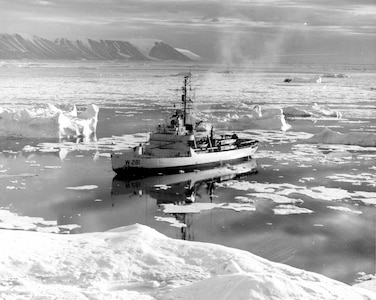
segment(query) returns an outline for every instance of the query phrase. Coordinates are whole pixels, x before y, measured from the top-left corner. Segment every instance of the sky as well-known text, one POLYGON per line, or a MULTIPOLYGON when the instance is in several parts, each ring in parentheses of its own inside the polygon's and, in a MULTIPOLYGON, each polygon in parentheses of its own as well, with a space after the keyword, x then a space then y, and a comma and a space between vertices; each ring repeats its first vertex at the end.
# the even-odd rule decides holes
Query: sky
POLYGON ((150 38, 162 40, 174 47, 190 50, 204 58, 230 64, 234 62, 251 61, 257 62, 320 63, 376 64, 376 0, 0 0, 0 33, 16 33, 34 35, 50 39, 61 38, 80 39, 84 38, 128 40, 138 38, 150 38))

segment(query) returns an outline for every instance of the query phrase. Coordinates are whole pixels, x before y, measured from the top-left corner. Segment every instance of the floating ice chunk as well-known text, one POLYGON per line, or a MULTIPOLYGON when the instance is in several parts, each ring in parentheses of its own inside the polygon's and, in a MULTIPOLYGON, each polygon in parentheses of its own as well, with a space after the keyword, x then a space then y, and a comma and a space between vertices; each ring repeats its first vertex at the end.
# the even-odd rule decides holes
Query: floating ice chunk
POLYGON ((251 197, 258 198, 267 199, 272 201, 275 203, 281 203, 279 204, 286 203, 300 203, 304 202, 300 199, 290 198, 280 194, 272 193, 250 193, 247 195, 253 196, 251 197))
POLYGON ((156 216, 154 217, 156 221, 165 222, 169 223, 171 227, 178 227, 180 228, 187 227, 187 225, 178 221, 176 218, 170 217, 162 217, 156 216))
POLYGON ((316 179, 313 177, 303 177, 302 180, 305 181, 311 181, 316 179))
POLYGON ((289 83, 291 82, 296 83, 321 83, 322 81, 322 80, 321 76, 316 76, 312 77, 299 77, 287 78, 283 81, 289 83))
POLYGON ((329 209, 336 210, 344 212, 347 212, 357 214, 362 214, 362 211, 353 210, 347 207, 339 206, 327 206, 329 209))
POLYGON ((376 205, 376 193, 374 192, 358 191, 354 191, 353 196, 353 200, 355 200, 360 201, 367 205, 376 205), (361 198, 358 198, 359 197, 361 198))
POLYGON ((57 226, 57 221, 49 221, 42 219, 44 218, 36 217, 21 216, 15 213, 13 213, 7 210, 0 209, 0 228, 7 229, 31 230, 36 230, 39 228, 43 227, 57 226))
POLYGON ((295 206, 293 205, 278 205, 277 207, 273 209, 275 215, 281 215, 300 214, 309 214, 313 213, 313 211, 309 209, 295 206))
POLYGON ((358 185, 365 184, 369 186, 376 186, 376 174, 366 173, 362 173, 358 174, 336 174, 325 177, 338 182, 345 182, 350 183, 354 185, 358 185))
POLYGON ((249 197, 241 196, 237 196, 233 199, 237 199, 236 200, 240 202, 238 203, 253 203, 254 201, 254 199, 249 197))
POLYGON ((96 185, 84 185, 82 186, 71 187, 67 187, 64 189, 73 190, 90 190, 98 188, 98 186, 96 185))
POLYGON ((0 179, 7 178, 11 178, 22 177, 20 178, 28 177, 32 177, 37 176, 37 174, 27 173, 22 173, 18 174, 0 174, 0 179))
MULTIPOLYGON (((77 108, 74 106, 72 111, 64 111, 50 104, 48 104, 43 106, 34 108, 4 108, 0 107, 0 136, 7 136, 34 137, 65 137, 70 136, 74 137, 81 136, 88 136, 95 133, 98 120, 98 114, 99 110, 98 106, 92 104, 88 106, 86 110, 80 114, 77 114, 77 108)), ((26 147, 25 151, 32 150, 26 147)))
POLYGON ((248 203, 225 203, 221 205, 220 208, 224 209, 228 209, 233 210, 238 212, 243 211, 256 211, 256 207, 255 206, 248 203))
POLYGON ((201 211, 208 210, 212 210, 210 209, 221 207, 222 204, 210 203, 191 203, 193 204, 185 205, 164 204, 161 205, 164 213, 168 213, 172 214, 177 213, 200 213, 201 211))
POLYGON ((376 134, 370 133, 356 132, 344 133, 340 133, 332 130, 328 128, 324 128, 321 132, 314 135, 312 137, 305 140, 308 143, 313 143, 334 144, 353 145, 357 145, 365 147, 376 147, 376 134))

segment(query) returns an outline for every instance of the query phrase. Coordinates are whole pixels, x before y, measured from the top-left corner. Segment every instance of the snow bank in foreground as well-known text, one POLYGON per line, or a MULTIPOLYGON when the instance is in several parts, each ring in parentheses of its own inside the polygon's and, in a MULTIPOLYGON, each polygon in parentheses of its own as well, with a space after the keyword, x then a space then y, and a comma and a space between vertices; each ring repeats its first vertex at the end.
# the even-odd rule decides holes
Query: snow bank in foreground
POLYGON ((0 108, 0 136, 42 137, 77 137, 82 136, 87 137, 95 133, 98 120, 99 107, 95 105, 89 105, 85 111, 79 114, 78 114, 75 105, 73 110, 69 112, 63 111, 50 104, 44 105, 46 106, 35 108, 0 108))
POLYGON ((213 244, 183 241, 169 238, 148 227, 140 225, 133 225, 102 233, 92 233, 73 235, 60 235, 32 232, 1 230, 0 235, 1 240, 0 249, 0 295, 2 299, 161 299, 165 300, 180 299, 255 299, 310 299, 314 300, 323 299, 375 299, 376 294, 371 291, 346 285, 317 274, 297 269, 284 265, 271 262, 244 251, 213 244))
POLYGON ((333 144, 356 145, 367 147, 376 147, 376 134, 370 133, 356 132, 344 133, 340 133, 332 130, 328 128, 324 128, 321 132, 314 135, 306 140, 307 143, 314 143, 333 144))

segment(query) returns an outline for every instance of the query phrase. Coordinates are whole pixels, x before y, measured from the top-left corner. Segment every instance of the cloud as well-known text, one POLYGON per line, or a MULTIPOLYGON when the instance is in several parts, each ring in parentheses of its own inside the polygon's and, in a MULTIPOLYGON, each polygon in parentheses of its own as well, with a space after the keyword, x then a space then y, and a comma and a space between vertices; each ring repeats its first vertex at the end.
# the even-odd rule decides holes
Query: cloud
POLYGON ((368 39, 367 43, 371 44, 376 35, 376 8, 373 0, 252 0, 127 0, 14 0, 10 1, 0 0, 0 17, 3 29, 10 33, 17 32, 39 35, 43 37, 66 37, 79 38, 83 37, 108 39, 112 38, 123 39, 141 37, 162 39, 178 48, 187 48, 203 56, 215 52, 231 61, 241 57, 249 56, 255 58, 271 53, 276 56, 285 54, 277 52, 288 44, 293 41, 296 48, 304 48, 317 44, 324 48, 327 39, 337 40, 339 46, 342 40, 356 36, 368 39))
POLYGON ((39 0, 35 2, 38 4, 43 5, 54 5, 54 3, 49 1, 43 0, 39 0))

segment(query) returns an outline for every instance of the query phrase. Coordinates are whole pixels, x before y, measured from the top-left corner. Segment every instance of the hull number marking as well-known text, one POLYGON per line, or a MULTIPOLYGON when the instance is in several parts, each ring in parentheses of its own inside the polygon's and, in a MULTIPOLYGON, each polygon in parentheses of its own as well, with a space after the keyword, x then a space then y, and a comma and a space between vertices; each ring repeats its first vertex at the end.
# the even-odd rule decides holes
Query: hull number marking
POLYGON ((125 160, 125 165, 128 166, 136 166, 140 165, 140 160, 136 160, 138 159, 134 160, 125 160))

